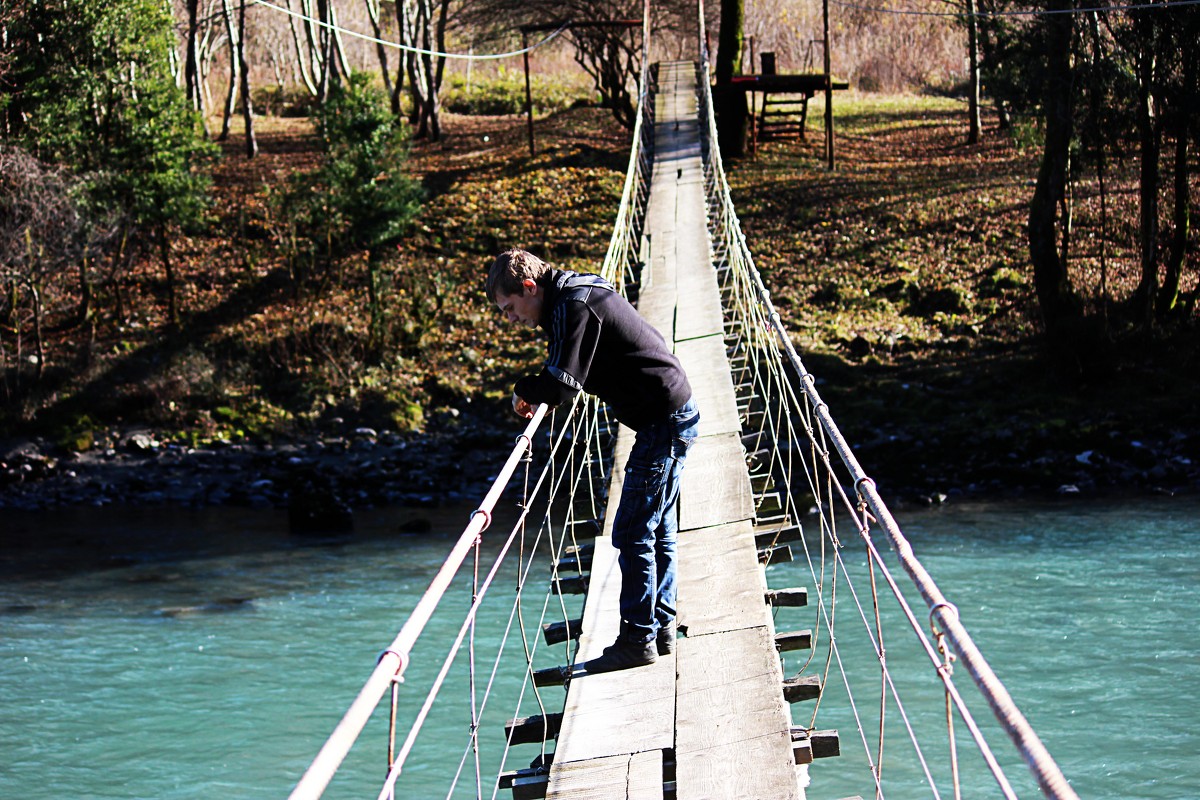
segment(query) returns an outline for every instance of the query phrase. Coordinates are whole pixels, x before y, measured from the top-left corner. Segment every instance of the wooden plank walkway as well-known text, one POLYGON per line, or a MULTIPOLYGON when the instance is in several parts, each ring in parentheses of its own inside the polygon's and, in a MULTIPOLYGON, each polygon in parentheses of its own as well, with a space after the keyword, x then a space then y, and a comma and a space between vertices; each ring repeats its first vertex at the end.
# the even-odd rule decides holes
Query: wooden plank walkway
MULTIPOLYGON (((753 536, 753 497, 740 438, 740 424, 724 341, 717 275, 711 261, 701 160, 695 65, 690 62, 660 63, 655 109, 655 156, 642 254, 645 265, 638 308, 671 342, 689 374, 701 414, 700 436, 688 459, 681 486, 679 554, 679 623, 687 629, 674 654, 643 668, 571 679, 546 791, 547 798, 680 798, 801 798, 790 732, 790 713, 782 691, 783 677, 774 643, 775 630, 764 596, 767 588, 753 536)), ((609 517, 596 541, 576 663, 593 658, 617 636, 620 575, 609 536, 633 433, 623 428, 619 435, 608 504, 609 517)))

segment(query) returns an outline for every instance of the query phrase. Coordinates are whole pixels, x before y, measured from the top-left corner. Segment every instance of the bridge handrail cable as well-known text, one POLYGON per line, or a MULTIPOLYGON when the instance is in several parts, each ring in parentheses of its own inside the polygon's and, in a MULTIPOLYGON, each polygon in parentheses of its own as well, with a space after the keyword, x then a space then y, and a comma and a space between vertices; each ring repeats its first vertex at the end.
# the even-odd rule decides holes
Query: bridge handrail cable
MULTIPOLYGON (((814 447, 831 471, 829 444, 850 475, 859 503, 852 503, 840 484, 836 487, 849 511, 857 517, 856 504, 864 517, 858 531, 869 549, 871 561, 881 567, 888 583, 931 659, 1006 796, 1015 796, 994 759, 924 631, 904 599, 870 537, 870 521, 879 525, 907 574, 928 606, 931 625, 937 626, 953 648, 995 716, 1030 769, 1041 791, 1048 797, 1077 800, 1075 792, 972 639, 953 607, 915 555, 913 549, 876 489, 874 481, 865 473, 816 389, 816 381, 803 364, 753 261, 733 205, 719 150, 708 68, 708 55, 704 23, 703 0, 698 0, 701 62, 701 112, 707 115, 706 165, 710 171, 711 202, 718 206, 709 213, 727 228, 728 240, 720 243, 732 269, 744 269, 745 275, 730 279, 747 281, 754 300, 772 329, 791 369, 795 372, 817 424, 809 434, 814 447)), ((881 647, 875 642, 876 651, 882 659, 881 647)))
MULTIPOLYGON (((289 796, 289 800, 313 800, 320 797, 367 724, 386 692, 403 679, 413 648, 469 553, 477 546, 483 531, 489 526, 496 503, 532 447, 533 440, 549 409, 538 405, 493 484, 391 645, 384 649, 366 682, 289 796)), ((644 200, 642 190, 649 178, 650 160, 644 155, 650 143, 652 110, 647 103, 650 4, 644 0, 642 59, 633 142, 619 209, 601 274, 622 291, 634 277, 644 200)), ((391 796, 401 766, 463 637, 474 621, 482 593, 472 605, 447 658, 407 738, 400 757, 393 762, 380 797, 391 796)), ((589 418, 588 439, 595 432, 597 416, 602 413, 596 403, 577 400, 566 417, 568 421, 589 418)), ((481 588, 485 591, 509 547, 507 543, 481 588)), ((532 654, 526 647, 526 682, 530 678, 532 654)), ((528 509, 527 504, 516 526, 523 526, 528 509)), ((539 489, 553 463, 549 464, 538 481, 539 489)), ((513 613, 518 615, 520 599, 518 594, 513 613)))

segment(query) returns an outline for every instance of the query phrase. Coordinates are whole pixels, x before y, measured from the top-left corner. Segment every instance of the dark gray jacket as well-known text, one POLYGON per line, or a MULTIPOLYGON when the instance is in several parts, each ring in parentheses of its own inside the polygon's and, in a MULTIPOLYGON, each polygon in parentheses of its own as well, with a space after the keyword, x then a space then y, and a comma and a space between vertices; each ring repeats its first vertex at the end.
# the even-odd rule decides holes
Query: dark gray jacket
POLYGON ((552 269, 545 285, 546 295, 539 324, 549 337, 547 360, 541 372, 518 380, 514 391, 530 403, 557 405, 572 398, 581 389, 605 401, 621 422, 635 430, 670 415, 690 399, 692 392, 685 372, 659 332, 639 315, 635 308, 599 276, 552 269))

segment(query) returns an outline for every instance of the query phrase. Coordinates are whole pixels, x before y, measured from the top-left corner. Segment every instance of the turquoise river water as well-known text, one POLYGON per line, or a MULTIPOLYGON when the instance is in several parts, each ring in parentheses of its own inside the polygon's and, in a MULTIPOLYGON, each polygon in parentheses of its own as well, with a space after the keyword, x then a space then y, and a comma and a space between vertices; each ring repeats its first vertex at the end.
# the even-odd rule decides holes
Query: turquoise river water
MULTIPOLYGON (((269 511, 88 510, 5 516, 0 557, 0 799, 103 798, 285 798, 403 622, 467 519, 461 514, 435 519, 433 533, 407 537, 397 530, 414 512, 381 510, 360 515, 355 536, 340 542, 310 542, 287 537, 283 515, 269 511)), ((963 505, 897 515, 921 558, 1082 798, 1200 799, 1200 503, 1192 499, 1151 498, 1111 504, 963 505)), ((851 629, 863 629, 843 582, 837 605, 839 656, 849 675, 844 681, 832 663, 816 725, 840 730, 843 756, 812 765, 809 798, 874 797, 865 752, 878 756, 879 663, 851 629), (846 693, 853 692, 868 746, 858 732, 846 693)), ((897 798, 954 797, 947 778, 944 697, 901 621, 884 609, 885 644, 897 687, 925 753, 939 794, 925 785, 896 707, 888 707, 882 763, 883 796, 897 798)), ((455 797, 475 797, 475 762, 468 748, 470 693, 465 657, 456 665, 398 785, 397 797, 447 797, 452 776, 465 763, 455 797)), ((436 615, 400 693, 402 727, 412 718, 466 609, 470 588, 462 578, 450 608, 436 615)), ((504 720, 513 715, 520 686, 521 640, 516 635, 479 729, 485 798, 500 755, 504 720)), ((386 763, 386 708, 381 708, 326 797, 376 797, 386 763)), ((480 686, 509 619, 516 572, 507 567, 493 590, 501 602, 485 605, 476 646, 480 686)), ((965 798, 999 797, 996 785, 979 767, 957 723, 965 798)), ((1039 794, 1004 736, 985 723, 985 733, 1022 798, 1039 794)), ((812 608, 779 610, 778 629, 815 628, 819 637, 814 667, 824 670, 826 633, 812 608)), ((768 570, 772 587, 814 585, 803 558, 768 570)), ((524 608, 527 630, 536 631, 544 581, 524 608)), ((520 745, 509 767, 526 766, 539 746, 520 745)), ((847 543, 847 573, 865 569, 865 559, 847 543)), ((483 562, 489 565, 501 535, 488 532, 483 562)), ((793 706, 795 722, 810 722, 810 703, 793 706)), ((561 688, 544 694, 550 711, 561 707, 561 688)), ((561 650, 537 655, 537 667, 557 663, 561 650)), ((807 657, 789 652, 784 666, 793 673, 807 657)), ((991 718, 981 702, 970 700, 981 725, 991 718)), ((964 695, 977 696, 966 674, 957 675, 964 695)), ((519 713, 539 713, 529 697, 519 713)))

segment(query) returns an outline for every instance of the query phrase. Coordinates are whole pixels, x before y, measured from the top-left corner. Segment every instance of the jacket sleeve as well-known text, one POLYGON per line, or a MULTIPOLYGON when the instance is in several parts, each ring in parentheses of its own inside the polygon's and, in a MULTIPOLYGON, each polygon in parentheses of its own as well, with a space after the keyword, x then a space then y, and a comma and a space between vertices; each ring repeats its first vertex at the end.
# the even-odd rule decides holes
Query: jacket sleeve
POLYGON ((568 300, 558 304, 553 313, 547 359, 540 373, 521 378, 516 384, 514 390, 516 394, 532 404, 544 403, 555 406, 572 398, 584 388, 600 337, 601 321, 583 301, 568 300))

